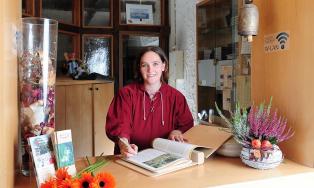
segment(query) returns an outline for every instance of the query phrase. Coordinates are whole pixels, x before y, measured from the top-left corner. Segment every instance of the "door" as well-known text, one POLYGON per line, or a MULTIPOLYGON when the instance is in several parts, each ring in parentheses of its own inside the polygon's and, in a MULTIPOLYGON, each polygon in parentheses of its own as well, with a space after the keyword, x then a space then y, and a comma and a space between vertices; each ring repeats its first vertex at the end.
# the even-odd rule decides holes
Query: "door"
POLYGON ((72 135, 75 157, 78 158, 88 156, 92 156, 93 154, 92 119, 92 84, 86 84, 84 85, 72 85, 66 86, 66 129, 72 129, 72 135))
POLYGON ((93 100, 94 107, 93 105, 94 117, 94 142, 95 156, 99 156, 102 152, 105 155, 112 155, 113 153, 114 147, 114 143, 106 137, 105 129, 106 117, 108 110, 110 104, 113 98, 114 94, 114 85, 111 81, 111 83, 98 84, 94 84, 93 87, 93 96, 94 102, 93 100))

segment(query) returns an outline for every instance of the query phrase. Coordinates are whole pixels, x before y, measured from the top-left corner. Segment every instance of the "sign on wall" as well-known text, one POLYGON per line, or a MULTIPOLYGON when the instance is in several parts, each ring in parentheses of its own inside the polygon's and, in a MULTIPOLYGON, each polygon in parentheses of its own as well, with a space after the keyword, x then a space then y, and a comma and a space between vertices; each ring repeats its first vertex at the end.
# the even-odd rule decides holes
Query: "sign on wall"
POLYGON ((289 40, 290 32, 288 31, 282 31, 284 32, 280 32, 264 36, 264 49, 266 53, 276 52, 279 51, 287 50, 289 49, 289 45, 290 39, 289 40))

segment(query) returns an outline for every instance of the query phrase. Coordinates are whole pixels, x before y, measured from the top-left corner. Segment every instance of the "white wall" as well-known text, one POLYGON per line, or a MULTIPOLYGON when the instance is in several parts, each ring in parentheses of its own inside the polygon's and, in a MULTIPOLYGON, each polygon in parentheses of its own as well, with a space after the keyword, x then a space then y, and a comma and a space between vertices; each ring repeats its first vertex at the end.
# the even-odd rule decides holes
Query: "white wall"
MULTIPOLYGON (((184 72, 183 76, 184 82, 184 87, 182 91, 186 98, 191 111, 195 121, 196 120, 197 114, 197 102, 196 67, 196 1, 190 0, 170 0, 170 19, 171 28, 169 49, 183 50, 184 56, 184 72)), ((175 76, 170 74, 169 77, 170 81, 176 79, 175 76)), ((173 68, 170 64, 170 69, 173 68)))

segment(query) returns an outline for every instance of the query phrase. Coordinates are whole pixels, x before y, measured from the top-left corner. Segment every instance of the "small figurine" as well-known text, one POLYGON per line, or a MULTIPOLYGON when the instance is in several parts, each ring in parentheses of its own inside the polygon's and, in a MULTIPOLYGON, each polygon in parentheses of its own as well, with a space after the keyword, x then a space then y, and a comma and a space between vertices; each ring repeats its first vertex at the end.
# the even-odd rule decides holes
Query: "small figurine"
POLYGON ((86 64, 84 63, 80 60, 75 58, 75 53, 69 53, 71 54, 64 53, 65 59, 66 59, 67 67, 67 74, 71 76, 72 76, 72 78, 77 80, 79 79, 81 80, 88 79, 88 74, 86 64))
POLYGON ((77 73, 74 77, 74 79, 85 79, 88 75, 83 66, 79 66, 77 69, 77 73))
POLYGON ((78 61, 75 57, 75 53, 73 52, 69 54, 68 53, 64 53, 64 56, 66 60, 67 74, 67 75, 74 76, 77 74, 77 70, 79 62, 78 61))

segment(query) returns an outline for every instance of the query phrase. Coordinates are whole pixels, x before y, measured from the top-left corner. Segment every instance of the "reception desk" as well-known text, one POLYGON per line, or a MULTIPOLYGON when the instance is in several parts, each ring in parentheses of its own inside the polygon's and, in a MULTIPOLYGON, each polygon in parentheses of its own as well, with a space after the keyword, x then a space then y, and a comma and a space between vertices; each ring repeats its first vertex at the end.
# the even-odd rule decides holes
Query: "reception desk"
MULTIPOLYGON (((262 187, 262 183, 268 180, 279 180, 285 176, 294 175, 310 174, 313 181, 314 175, 314 169, 297 164, 289 160, 285 160, 279 167, 269 170, 257 170, 244 165, 239 158, 230 158, 218 156, 213 156, 206 160, 204 164, 187 168, 173 173, 157 177, 148 177, 118 164, 114 162, 117 158, 114 156, 109 156, 105 158, 110 161, 106 166, 102 167, 99 171, 103 171, 111 173, 115 178, 117 182, 117 188, 126 188, 131 187, 144 188, 148 187, 151 188, 173 188, 177 187, 184 188, 195 188, 214 187, 218 186, 225 187, 236 187, 236 185, 241 185, 238 187, 244 187, 240 184, 245 182, 245 184, 250 188, 249 182, 252 182, 256 185, 253 187, 262 187), (253 182, 259 182, 258 184, 253 182)), ((36 187, 35 177, 24 177, 21 175, 17 175, 15 179, 15 188, 27 188, 36 187)), ((76 163, 77 168, 81 169, 86 166, 86 160, 78 160, 76 163)), ((296 183, 292 178, 286 178, 290 181, 296 183)), ((284 183, 289 183, 286 179, 284 183)))

